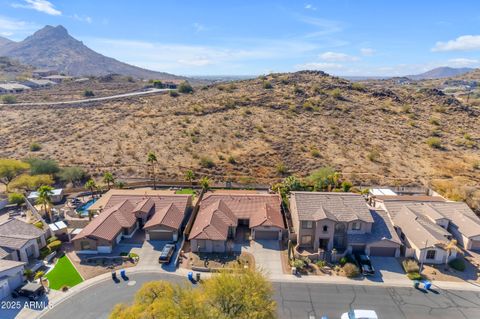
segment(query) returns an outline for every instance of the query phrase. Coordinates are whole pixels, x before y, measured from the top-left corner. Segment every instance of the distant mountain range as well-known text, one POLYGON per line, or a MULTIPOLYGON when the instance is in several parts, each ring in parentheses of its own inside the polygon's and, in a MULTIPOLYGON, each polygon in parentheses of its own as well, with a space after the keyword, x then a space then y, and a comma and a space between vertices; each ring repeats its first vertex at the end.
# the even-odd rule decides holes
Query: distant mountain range
POLYGON ((187 78, 163 72, 157 72, 130 65, 100 54, 90 49, 81 42, 70 36, 68 32, 62 25, 56 27, 50 26, 46 26, 24 40, 19 42, 15 42, 5 38, 0 38, 0 56, 5 56, 16 59, 22 63, 39 68, 53 69, 59 72, 74 76, 99 76, 111 74, 118 74, 146 79, 177 80, 183 80, 187 78))
POLYGON ((460 68, 442 67, 438 67, 423 73, 415 75, 407 75, 406 77, 413 80, 437 79, 443 78, 454 77, 460 75, 465 74, 474 70, 474 68, 460 68))

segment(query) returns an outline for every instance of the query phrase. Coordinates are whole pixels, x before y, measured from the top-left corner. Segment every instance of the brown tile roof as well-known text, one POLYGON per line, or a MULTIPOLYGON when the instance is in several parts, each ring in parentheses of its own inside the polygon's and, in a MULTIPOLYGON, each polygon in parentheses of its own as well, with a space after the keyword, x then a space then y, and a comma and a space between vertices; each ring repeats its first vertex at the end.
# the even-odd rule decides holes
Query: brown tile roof
POLYGON ((250 227, 254 227, 262 225, 284 228, 283 219, 281 212, 281 201, 279 196, 275 194, 257 194, 249 192, 245 193, 235 192, 222 193, 218 192, 210 192, 205 195, 200 204, 200 207, 188 239, 200 239, 223 240, 227 239, 229 226, 237 226, 239 219, 250 219, 250 227))
POLYGON ((85 227, 73 240, 77 240, 86 237, 104 239, 110 241, 114 240, 118 234, 122 231, 123 228, 131 228, 136 222, 136 217, 132 212, 135 207, 133 203, 127 200, 123 200, 123 201, 109 208, 104 210, 85 227))
POLYGON ((339 221, 349 222, 350 221, 359 220, 372 223, 373 219, 368 206, 363 196, 357 194, 351 193, 317 192, 292 192, 290 199, 291 201, 295 201, 295 205, 291 205, 296 208, 292 210, 292 214, 297 214, 300 221, 301 220, 318 220, 327 218, 339 221))
MULTIPOLYGON (((111 189, 106 193, 92 205, 89 209, 93 211, 102 209, 107 208, 110 201, 111 197, 115 195, 118 196, 129 196, 127 197, 136 196, 133 198, 143 198, 153 196, 175 195, 174 191, 168 190, 162 190, 140 189, 111 189)), ((183 196, 181 195, 176 195, 177 196, 183 196)), ((118 203, 118 201, 114 204, 118 203)), ((109 205, 112 206, 112 204, 109 205)))
POLYGON ((161 225, 169 227, 173 229, 178 230, 180 227, 184 218, 185 211, 180 211, 178 207, 172 202, 170 205, 155 211, 154 215, 148 220, 144 226, 145 229, 161 225))

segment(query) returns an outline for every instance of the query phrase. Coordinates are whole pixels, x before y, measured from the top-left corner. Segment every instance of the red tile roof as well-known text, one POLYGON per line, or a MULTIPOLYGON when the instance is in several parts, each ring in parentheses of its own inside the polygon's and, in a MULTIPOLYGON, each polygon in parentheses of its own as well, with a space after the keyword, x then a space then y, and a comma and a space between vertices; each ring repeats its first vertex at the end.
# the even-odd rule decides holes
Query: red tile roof
POLYGON ((242 194, 234 193, 224 194, 212 192, 206 194, 200 204, 200 208, 188 239, 197 239, 226 240, 228 235, 228 226, 237 226, 239 219, 249 219, 250 223, 250 227, 263 226, 274 226, 284 229, 283 219, 281 213, 281 201, 279 195, 269 194, 254 194, 248 193, 242 194))
POLYGON ((170 205, 163 208, 155 211, 154 215, 148 220, 144 226, 145 229, 161 225, 166 226, 172 228, 176 230, 179 229, 184 218, 184 211, 180 211, 177 206, 175 206, 173 202, 170 205))

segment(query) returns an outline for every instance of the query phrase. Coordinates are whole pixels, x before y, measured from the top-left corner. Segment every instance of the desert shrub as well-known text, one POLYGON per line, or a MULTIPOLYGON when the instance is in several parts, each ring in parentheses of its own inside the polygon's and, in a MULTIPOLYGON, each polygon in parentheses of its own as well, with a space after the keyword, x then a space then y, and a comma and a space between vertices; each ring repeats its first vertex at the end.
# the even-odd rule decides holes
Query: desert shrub
POLYGON ((440 124, 439 120, 435 118, 432 118, 429 120, 430 124, 437 126, 441 125, 440 124))
POLYGON ((181 83, 180 83, 178 87, 178 92, 186 94, 187 93, 191 93, 193 92, 193 88, 192 87, 189 83, 190 82, 185 81, 181 83))
POLYGON ((367 155, 367 157, 370 161, 374 162, 377 162, 379 160, 380 154, 378 151, 379 150, 374 150, 370 151, 367 155))
POLYGON ((276 166, 276 170, 279 175, 283 175, 287 174, 288 170, 284 163, 278 163, 276 166))
POLYGON ((236 164, 237 162, 234 156, 229 156, 228 159, 228 163, 232 164, 236 164))
POLYGON ((418 272, 409 272, 411 273, 407 273, 407 277, 411 280, 421 280, 423 279, 422 275, 418 272))
POLYGON ((16 102, 16 97, 12 95, 4 95, 2 99, 3 103, 8 104, 15 104, 16 102))
POLYGON ((54 241, 47 245, 48 248, 52 251, 56 251, 61 247, 62 243, 61 241, 57 240, 55 241, 54 241))
POLYGON ((33 225, 38 228, 41 229, 43 229, 43 223, 40 221, 38 221, 33 224, 33 225))
POLYGON ((200 160, 200 165, 205 168, 211 168, 215 167, 215 163, 214 162, 211 158, 207 157, 202 157, 200 160))
POLYGON ((59 239, 55 236, 52 236, 47 239, 47 244, 49 244, 53 242, 58 240, 59 239))
POLYGON ((179 95, 178 91, 174 90, 170 90, 169 93, 170 96, 173 97, 178 97, 179 95))
POLYGON ((292 266, 298 269, 303 269, 306 265, 307 264, 303 261, 305 260, 300 259, 296 259, 292 262, 292 266))
POLYGON ((35 274, 34 279, 38 279, 43 277, 45 274, 45 272, 43 271, 37 271, 35 274))
POLYGON ((39 250, 39 259, 43 259, 51 253, 51 251, 48 247, 44 247, 39 250))
POLYGON ((310 152, 313 157, 318 157, 316 158, 320 157, 320 152, 317 148, 313 147, 315 148, 312 148, 310 152))
POLYGON ((303 94, 304 94, 304 90, 301 88, 295 85, 294 90, 294 94, 298 95, 303 94))
POLYGON ((457 258, 448 263, 450 267, 458 271, 464 271, 466 267, 464 260, 457 258))
POLYGON ((343 266, 343 270, 346 276, 349 278, 357 277, 360 273, 359 269, 355 264, 351 263, 347 263, 343 266))
POLYGON ((273 88, 272 84, 268 81, 264 81, 263 84, 263 88, 266 89, 271 89, 273 88))
POLYGON ((411 259, 407 259, 402 262, 402 266, 403 266, 405 272, 408 273, 419 272, 419 266, 416 260, 411 259))
POLYGON ((361 91, 365 90, 365 86, 363 84, 356 82, 352 84, 352 89, 356 90, 361 91))
POLYGON ((327 264, 325 260, 318 260, 316 263, 317 266, 321 268, 326 266, 327 264))
POLYGON ((59 168, 58 164, 55 160, 49 159, 42 159, 33 157, 26 160, 26 162, 30 164, 30 174, 33 175, 40 175, 45 174, 52 175, 58 173, 60 169, 59 168))
POLYGON ((30 151, 34 152, 39 151, 40 151, 42 147, 41 146, 38 142, 32 142, 30 145, 30 151))
POLYGON ((340 89, 337 88, 331 91, 331 96, 337 99, 341 99, 342 97, 342 95, 340 89))
POLYGON ((342 191, 345 192, 349 192, 352 187, 353 186, 351 182, 345 181, 341 183, 342 191))
POLYGON ((88 90, 88 89, 84 91, 84 96, 87 97, 91 97, 95 96, 94 92, 92 90, 88 90))
POLYGON ((441 140, 437 137, 429 137, 426 142, 429 147, 439 149, 442 147, 441 142, 441 140))
POLYGON ((339 264, 343 266, 347 263, 347 260, 348 262, 347 257, 342 257, 341 259, 340 257, 339 264))

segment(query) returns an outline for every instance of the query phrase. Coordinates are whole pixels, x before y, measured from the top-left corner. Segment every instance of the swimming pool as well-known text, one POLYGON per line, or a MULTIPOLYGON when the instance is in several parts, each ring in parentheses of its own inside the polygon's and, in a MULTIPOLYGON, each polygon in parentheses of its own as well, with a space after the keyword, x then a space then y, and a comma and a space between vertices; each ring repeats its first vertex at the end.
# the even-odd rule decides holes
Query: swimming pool
POLYGON ((95 198, 88 201, 76 209, 77 212, 82 216, 88 216, 88 210, 97 200, 97 198, 95 198))

